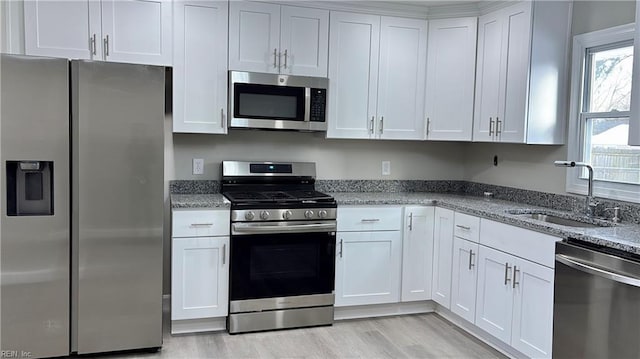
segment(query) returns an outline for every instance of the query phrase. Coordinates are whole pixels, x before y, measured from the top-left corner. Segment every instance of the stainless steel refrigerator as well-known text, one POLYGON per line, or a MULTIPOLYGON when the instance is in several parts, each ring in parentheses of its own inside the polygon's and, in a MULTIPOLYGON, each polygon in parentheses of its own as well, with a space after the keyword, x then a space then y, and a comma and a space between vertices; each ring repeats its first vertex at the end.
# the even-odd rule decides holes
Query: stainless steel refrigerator
POLYGON ((164 116, 164 67, 4 55, 0 59, 0 151, 2 171, 0 241, 0 350, 29 352, 33 358, 157 347, 162 345, 162 264, 164 116))

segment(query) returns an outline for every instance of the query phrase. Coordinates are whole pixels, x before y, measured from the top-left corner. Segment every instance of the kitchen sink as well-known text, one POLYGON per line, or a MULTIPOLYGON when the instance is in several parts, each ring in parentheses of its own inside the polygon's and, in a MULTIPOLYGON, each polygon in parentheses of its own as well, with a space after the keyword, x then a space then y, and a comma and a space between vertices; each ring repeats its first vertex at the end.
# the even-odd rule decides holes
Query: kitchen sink
POLYGON ((540 221, 564 226, 580 228, 594 228, 615 226, 615 223, 610 222, 603 219, 595 218, 590 218, 583 216, 562 214, 549 211, 525 209, 514 209, 505 211, 510 214, 522 216, 524 218, 528 218, 540 221))

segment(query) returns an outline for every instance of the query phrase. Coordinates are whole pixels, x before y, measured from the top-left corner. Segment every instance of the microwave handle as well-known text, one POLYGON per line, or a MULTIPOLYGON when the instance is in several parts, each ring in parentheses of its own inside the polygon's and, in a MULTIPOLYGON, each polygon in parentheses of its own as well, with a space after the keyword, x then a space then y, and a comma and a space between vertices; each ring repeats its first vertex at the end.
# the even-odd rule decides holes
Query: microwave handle
POLYGON ((311 88, 307 87, 305 89, 305 93, 304 114, 304 122, 310 122, 311 101, 311 88))

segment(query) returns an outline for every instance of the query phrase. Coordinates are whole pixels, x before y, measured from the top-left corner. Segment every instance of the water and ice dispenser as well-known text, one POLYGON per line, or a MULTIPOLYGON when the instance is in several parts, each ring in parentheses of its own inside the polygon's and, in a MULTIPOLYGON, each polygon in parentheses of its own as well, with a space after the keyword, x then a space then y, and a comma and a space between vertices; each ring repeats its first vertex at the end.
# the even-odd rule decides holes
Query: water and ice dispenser
POLYGON ((6 161, 7 187, 7 216, 29 216, 50 215, 54 215, 53 176, 54 172, 53 165, 53 161, 41 161, 24 160, 20 161, 6 161))

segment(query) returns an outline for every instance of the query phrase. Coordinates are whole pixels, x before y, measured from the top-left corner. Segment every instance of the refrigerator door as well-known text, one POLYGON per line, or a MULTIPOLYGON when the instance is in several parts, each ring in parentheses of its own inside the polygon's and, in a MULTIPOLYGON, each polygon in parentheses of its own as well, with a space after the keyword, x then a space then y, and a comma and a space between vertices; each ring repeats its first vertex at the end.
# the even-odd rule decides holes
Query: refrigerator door
POLYGON ((84 61, 72 61, 72 114, 73 202, 72 206, 73 280, 72 322, 77 323, 72 334, 72 349, 80 354, 162 346, 162 256, 163 224, 164 86, 165 71, 163 67, 84 61))
POLYGON ((68 60, 5 55, 0 56, 1 148, 1 202, 0 299, 0 350, 8 356, 14 352, 25 357, 27 351, 31 358, 60 356, 69 354, 69 254, 70 250, 69 165, 69 67, 68 60))

